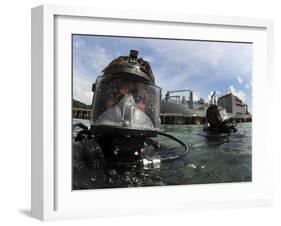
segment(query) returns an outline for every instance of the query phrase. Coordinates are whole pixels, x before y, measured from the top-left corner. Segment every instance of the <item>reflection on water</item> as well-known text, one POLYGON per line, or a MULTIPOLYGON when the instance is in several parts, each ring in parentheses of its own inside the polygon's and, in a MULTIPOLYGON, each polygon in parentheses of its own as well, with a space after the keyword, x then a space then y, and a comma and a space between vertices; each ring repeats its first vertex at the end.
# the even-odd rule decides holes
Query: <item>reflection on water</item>
MULTIPOLYGON (((202 131, 203 125, 162 125, 161 130, 178 138, 191 147, 189 154, 184 158, 176 161, 161 163, 160 167, 150 168, 145 168, 142 166, 134 164, 115 165, 106 163, 102 158, 102 154, 97 152, 95 157, 97 161, 93 163, 86 165, 83 159, 73 161, 73 189, 113 188, 118 187, 152 186, 169 185, 198 184, 212 183, 251 181, 252 156, 251 153, 251 123, 242 123, 237 126, 238 132, 230 135, 212 135, 202 131)), ((157 139, 168 148, 178 148, 174 142, 166 138, 159 136, 157 139)), ((73 146, 73 155, 83 151, 83 144, 74 141, 73 146)), ((90 124, 85 120, 79 120, 86 124, 90 124)))

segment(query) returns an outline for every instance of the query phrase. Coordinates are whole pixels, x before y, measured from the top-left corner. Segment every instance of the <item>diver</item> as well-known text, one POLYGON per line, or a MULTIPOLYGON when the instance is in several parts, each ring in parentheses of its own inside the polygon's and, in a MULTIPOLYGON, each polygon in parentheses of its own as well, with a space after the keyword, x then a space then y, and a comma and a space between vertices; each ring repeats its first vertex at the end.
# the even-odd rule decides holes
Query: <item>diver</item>
POLYGON ((74 125, 74 128, 79 126, 82 130, 75 136, 75 141, 81 141, 86 140, 94 144, 91 150, 83 151, 87 153, 85 160, 91 163, 91 156, 94 158, 101 155, 89 154, 97 152, 102 153, 106 161, 115 162, 140 162, 144 164, 152 164, 181 158, 187 154, 189 150, 184 143, 171 135, 160 132, 160 110, 161 88, 156 86, 154 76, 150 64, 141 58, 138 58, 138 50, 131 50, 129 56, 121 56, 115 59, 103 70, 103 74, 97 78, 92 88, 93 96, 91 116, 90 120, 91 124, 90 128, 80 123, 74 125), (163 151, 162 145, 158 143, 156 139, 158 135, 164 136, 174 140, 182 146, 182 154, 174 154, 173 156, 163 157, 156 159, 151 159, 146 156, 146 148, 151 148, 157 152, 163 151))
POLYGON ((222 108, 216 104, 211 104, 211 106, 209 106, 206 112, 206 122, 204 126, 203 130, 206 131, 214 133, 233 133, 237 132, 236 124, 232 123, 231 120, 231 119, 224 108, 222 108))

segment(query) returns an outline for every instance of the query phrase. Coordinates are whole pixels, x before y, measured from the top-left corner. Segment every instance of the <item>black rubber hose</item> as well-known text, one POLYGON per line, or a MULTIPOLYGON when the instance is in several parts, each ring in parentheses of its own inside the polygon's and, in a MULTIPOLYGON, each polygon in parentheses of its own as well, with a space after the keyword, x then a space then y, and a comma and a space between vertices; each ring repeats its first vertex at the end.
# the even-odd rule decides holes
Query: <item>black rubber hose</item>
POLYGON ((91 132, 87 126, 82 123, 75 123, 73 126, 72 130, 73 132, 75 128, 78 127, 81 129, 77 134, 74 139, 76 141, 82 141, 87 135, 88 139, 90 139, 92 134, 91 133, 91 132))
POLYGON ((82 128, 80 129, 87 130, 88 132, 89 128, 87 126, 82 123, 75 123, 72 128, 73 131, 76 127, 82 128))
POLYGON ((172 139, 177 142, 181 145, 182 145, 184 149, 184 153, 180 155, 170 156, 172 157, 161 158, 161 162, 166 162, 171 161, 185 157, 189 152, 189 148, 187 147, 185 143, 173 136, 172 135, 161 132, 158 131, 157 134, 167 137, 171 139, 172 139))

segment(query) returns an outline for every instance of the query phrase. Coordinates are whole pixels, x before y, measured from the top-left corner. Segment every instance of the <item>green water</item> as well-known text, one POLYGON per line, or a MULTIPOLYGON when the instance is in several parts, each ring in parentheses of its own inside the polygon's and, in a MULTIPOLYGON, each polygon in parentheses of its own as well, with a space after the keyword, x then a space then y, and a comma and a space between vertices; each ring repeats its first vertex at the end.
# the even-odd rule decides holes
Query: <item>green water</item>
MULTIPOLYGON (((251 132, 251 123, 242 123, 237 126, 238 132, 234 134, 228 135, 223 134, 219 135, 210 135, 202 131, 203 125, 162 125, 161 130, 176 137, 184 142, 190 149, 188 155, 182 159, 160 164, 157 168, 149 169, 134 165, 120 166, 104 165, 98 164, 94 167, 82 165, 83 163, 75 163, 73 167, 73 189, 85 189, 104 188, 127 187, 151 186, 174 185, 200 184, 213 183, 236 182, 242 182, 251 181, 252 177, 251 132)), ((182 151, 178 144, 171 140, 160 136, 156 139, 169 149, 174 149, 176 153, 182 151)))
MULTIPOLYGON (((178 126, 163 126, 164 131, 175 136, 191 146, 191 151, 180 164, 182 166, 177 168, 175 176, 172 180, 166 179, 171 183, 184 183, 188 184, 203 183, 239 182, 246 181, 251 181, 251 123, 238 124, 238 133, 230 135, 209 135, 202 131, 202 126, 193 125, 189 126, 184 125, 178 126)), ((169 167, 177 167, 172 162, 169 167)))

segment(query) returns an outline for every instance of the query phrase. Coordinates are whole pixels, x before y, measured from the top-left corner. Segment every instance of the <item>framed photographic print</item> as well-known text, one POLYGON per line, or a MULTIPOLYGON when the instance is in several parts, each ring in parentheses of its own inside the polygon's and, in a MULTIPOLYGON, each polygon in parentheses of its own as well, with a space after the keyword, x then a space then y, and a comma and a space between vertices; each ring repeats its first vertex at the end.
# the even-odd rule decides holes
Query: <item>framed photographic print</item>
POLYGON ((32 9, 32 216, 44 220, 136 214, 192 210, 196 209, 238 207, 268 205, 272 203, 272 180, 270 176, 273 150, 268 149, 267 134, 268 105, 266 93, 270 93, 273 80, 272 73, 272 34, 273 26, 271 20, 242 18, 201 16, 146 12, 140 13, 45 5, 32 9))

